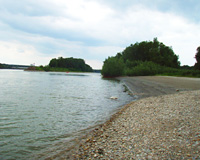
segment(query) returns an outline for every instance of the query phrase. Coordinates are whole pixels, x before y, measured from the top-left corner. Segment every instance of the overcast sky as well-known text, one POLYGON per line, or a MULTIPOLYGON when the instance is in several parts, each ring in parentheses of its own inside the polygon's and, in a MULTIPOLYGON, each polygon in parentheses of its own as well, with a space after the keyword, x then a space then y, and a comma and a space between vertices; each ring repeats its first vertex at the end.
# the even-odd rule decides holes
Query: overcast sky
POLYGON ((117 52, 122 52, 126 47, 137 42, 146 41, 151 41, 156 37, 167 46, 171 46, 181 62, 181 65, 194 65, 195 61, 194 57, 198 46, 200 46, 200 0, 109 0, 0 0, 0 63, 17 64, 21 64, 28 65, 34 63, 37 65, 47 65, 52 58, 63 57, 83 58, 92 68, 97 69, 101 68, 105 59, 109 56, 115 56, 117 52))

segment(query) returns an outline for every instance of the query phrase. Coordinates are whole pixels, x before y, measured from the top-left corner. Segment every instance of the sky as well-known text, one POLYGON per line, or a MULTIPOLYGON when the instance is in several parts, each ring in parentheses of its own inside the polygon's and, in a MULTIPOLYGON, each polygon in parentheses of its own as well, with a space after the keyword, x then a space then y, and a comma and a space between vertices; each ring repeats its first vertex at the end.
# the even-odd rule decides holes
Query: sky
POLYGON ((122 52, 126 47, 137 42, 146 41, 152 41, 155 37, 166 45, 171 47, 179 58, 181 65, 186 65, 193 66, 195 63, 195 56, 197 47, 200 46, 200 0, 108 0, 19 0, 0 0, 0 63, 28 65, 35 63, 35 65, 48 65, 51 58, 68 57, 81 58, 94 69, 102 69, 103 61, 110 56, 115 56, 118 52, 122 52))

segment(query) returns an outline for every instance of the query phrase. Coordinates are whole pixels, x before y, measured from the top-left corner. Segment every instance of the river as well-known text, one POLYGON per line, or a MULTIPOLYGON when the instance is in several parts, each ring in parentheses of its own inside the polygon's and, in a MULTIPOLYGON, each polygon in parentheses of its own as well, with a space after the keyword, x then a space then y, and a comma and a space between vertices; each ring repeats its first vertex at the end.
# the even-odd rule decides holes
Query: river
POLYGON ((20 70, 0 70, 0 159, 30 159, 38 155, 42 159, 53 156, 56 152, 65 150, 68 146, 73 145, 73 139, 86 133, 86 131, 94 126, 104 122, 123 105, 133 100, 133 97, 129 96, 127 92, 124 92, 124 88, 123 84, 115 80, 102 79, 101 75, 97 73, 78 73, 44 72, 27 72, 20 70), (119 98, 116 100, 110 99, 111 95, 119 98))

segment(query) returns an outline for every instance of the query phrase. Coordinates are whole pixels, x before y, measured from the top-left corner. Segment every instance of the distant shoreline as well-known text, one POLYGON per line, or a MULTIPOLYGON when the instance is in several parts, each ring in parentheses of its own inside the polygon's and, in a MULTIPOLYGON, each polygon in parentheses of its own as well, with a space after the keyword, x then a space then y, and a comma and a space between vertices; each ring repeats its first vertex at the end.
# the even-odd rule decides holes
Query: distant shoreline
POLYGON ((69 73, 67 72, 80 73, 99 73, 102 71, 100 70, 94 69, 93 72, 88 72, 84 71, 72 70, 71 68, 71 70, 67 68, 59 68, 45 67, 41 67, 43 68, 35 66, 31 66, 27 68, 23 71, 35 71, 39 72, 37 71, 46 72, 64 72, 69 73))

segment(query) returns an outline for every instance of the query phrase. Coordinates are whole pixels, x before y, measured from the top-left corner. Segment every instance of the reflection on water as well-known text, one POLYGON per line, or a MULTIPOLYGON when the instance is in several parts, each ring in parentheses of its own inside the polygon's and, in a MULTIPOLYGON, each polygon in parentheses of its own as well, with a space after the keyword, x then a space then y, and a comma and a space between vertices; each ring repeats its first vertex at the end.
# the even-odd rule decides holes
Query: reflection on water
POLYGON ((30 159, 34 155, 45 153, 48 150, 61 151, 66 149, 66 144, 76 137, 81 135, 83 130, 106 121, 113 112, 122 105, 131 101, 132 97, 128 96, 123 90, 122 84, 117 81, 109 80, 103 80, 99 74, 77 73, 64 73, 42 72, 30 72, 7 70, 0 70, 0 141, 0 159, 30 159), (112 96, 118 97, 118 100, 110 100, 111 95, 112 96))
POLYGON ((53 72, 49 74, 52 75, 60 76, 58 75, 63 76, 90 76, 86 74, 77 73, 73 73, 65 72, 68 74, 64 74, 60 72, 55 72, 53 73, 53 72))

